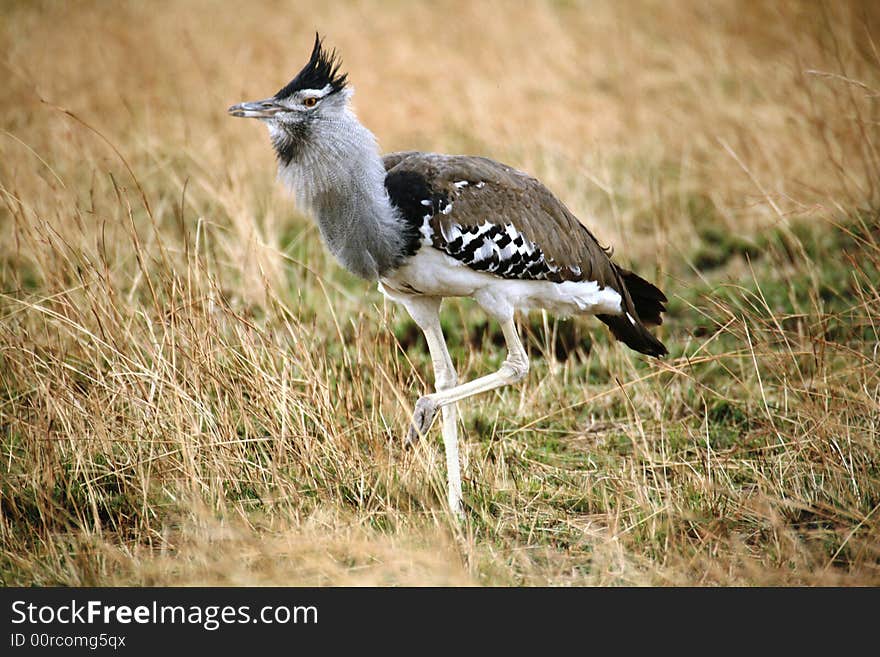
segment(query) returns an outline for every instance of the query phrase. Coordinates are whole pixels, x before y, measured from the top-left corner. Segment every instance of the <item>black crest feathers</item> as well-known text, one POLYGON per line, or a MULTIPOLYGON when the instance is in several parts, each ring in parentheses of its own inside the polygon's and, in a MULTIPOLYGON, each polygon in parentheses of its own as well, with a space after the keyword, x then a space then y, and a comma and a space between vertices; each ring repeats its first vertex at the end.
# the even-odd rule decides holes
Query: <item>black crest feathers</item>
POLYGON ((308 62, 292 81, 276 93, 275 97, 279 99, 284 98, 302 89, 322 89, 329 84, 333 87, 331 93, 335 93, 345 88, 347 81, 347 74, 340 72, 341 62, 335 50, 328 52, 323 48, 320 36, 316 32, 314 47, 310 58, 308 62))

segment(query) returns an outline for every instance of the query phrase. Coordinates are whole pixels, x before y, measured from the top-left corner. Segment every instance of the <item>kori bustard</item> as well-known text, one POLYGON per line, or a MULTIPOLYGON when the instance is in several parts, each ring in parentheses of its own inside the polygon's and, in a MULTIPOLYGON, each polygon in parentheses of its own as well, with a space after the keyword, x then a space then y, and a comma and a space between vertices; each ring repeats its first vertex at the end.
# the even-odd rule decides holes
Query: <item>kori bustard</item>
POLYGON ((427 433, 437 412, 441 412, 448 481, 448 502, 453 513, 462 514, 456 403, 468 397, 520 381, 528 373, 529 361, 514 324, 516 310, 544 309, 560 315, 591 314, 607 325, 616 338, 641 353, 660 357, 668 351, 645 327, 660 324, 667 299, 657 287, 614 263, 589 230, 538 179, 487 158, 412 151, 380 155, 374 135, 360 123, 348 103, 353 92, 334 52, 326 51, 318 34, 310 58, 298 75, 271 98, 230 106, 232 116, 258 118, 266 124, 278 161, 280 179, 294 191, 298 204, 312 213, 326 246, 345 268, 363 279, 378 281, 379 291, 405 307, 425 335, 435 374, 435 392, 418 398, 406 440, 409 444, 427 433), (470 297, 501 326, 508 355, 498 371, 463 384, 459 382, 441 330, 439 311, 443 297, 470 297))

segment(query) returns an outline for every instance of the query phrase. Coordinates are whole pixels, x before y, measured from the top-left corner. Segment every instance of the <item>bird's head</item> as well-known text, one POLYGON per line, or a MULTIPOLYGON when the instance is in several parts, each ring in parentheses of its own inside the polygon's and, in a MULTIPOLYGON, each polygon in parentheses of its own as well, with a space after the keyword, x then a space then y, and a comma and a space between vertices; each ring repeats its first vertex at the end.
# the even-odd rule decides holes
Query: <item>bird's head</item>
POLYGON ((316 33, 314 46, 309 61, 293 79, 273 96, 262 100, 240 103, 229 108, 228 113, 235 117, 258 118, 267 124, 276 147, 283 144, 288 148, 294 148, 308 142, 313 132, 321 125, 330 123, 344 115, 352 91, 347 86, 347 74, 339 72, 341 63, 334 50, 329 52, 323 48, 321 37, 316 33))

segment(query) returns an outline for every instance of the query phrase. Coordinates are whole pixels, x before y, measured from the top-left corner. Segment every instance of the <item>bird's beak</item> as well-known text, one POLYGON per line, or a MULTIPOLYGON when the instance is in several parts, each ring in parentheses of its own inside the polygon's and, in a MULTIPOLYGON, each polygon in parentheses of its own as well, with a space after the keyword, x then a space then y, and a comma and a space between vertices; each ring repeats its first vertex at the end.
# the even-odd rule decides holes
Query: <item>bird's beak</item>
POLYGON ((268 98, 263 100, 243 103, 231 106, 228 110, 229 114, 236 117, 249 118, 268 118, 286 109, 278 104, 274 98, 268 98))

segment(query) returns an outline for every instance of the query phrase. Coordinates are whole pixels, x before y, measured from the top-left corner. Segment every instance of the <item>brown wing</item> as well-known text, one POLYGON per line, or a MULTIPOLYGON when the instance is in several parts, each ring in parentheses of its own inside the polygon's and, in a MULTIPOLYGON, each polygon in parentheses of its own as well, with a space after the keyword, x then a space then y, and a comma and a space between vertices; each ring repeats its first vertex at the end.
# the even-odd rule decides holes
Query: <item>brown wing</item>
MULTIPOLYGON (((489 159, 480 157, 440 155, 432 153, 404 152, 384 156, 388 174, 422 180, 426 189, 422 193, 431 203, 415 209, 419 220, 430 210, 434 246, 448 252, 448 246, 463 229, 472 231, 480 227, 488 231, 493 227, 496 235, 517 233, 538 250, 547 267, 537 275, 529 275, 528 267, 510 278, 544 278, 551 280, 597 281, 601 286, 610 285, 616 289, 619 282, 617 272, 607 253, 588 229, 538 180, 522 172, 489 159)), ((542 268, 532 266, 530 271, 537 272, 542 268)), ((500 273, 491 268, 489 273, 500 273)))

